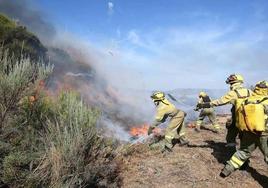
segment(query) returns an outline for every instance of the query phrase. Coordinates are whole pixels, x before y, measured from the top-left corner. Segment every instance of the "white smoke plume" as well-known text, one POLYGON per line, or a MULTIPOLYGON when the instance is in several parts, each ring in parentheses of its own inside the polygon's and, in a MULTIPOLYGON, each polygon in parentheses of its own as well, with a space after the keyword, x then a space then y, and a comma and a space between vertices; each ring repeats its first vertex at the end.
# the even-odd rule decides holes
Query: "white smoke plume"
POLYGON ((107 6, 108 4, 108 14, 111 15, 114 13, 114 3, 112 2, 108 2, 107 6))
MULTIPOLYGON (((148 107, 148 100, 145 100, 145 97, 148 93, 124 90, 120 86, 121 80, 128 80, 131 72, 128 68, 121 70, 112 68, 120 66, 118 63, 118 55, 116 51, 108 51, 105 49, 99 49, 85 42, 78 37, 66 32, 61 32, 58 36, 55 27, 46 20, 44 14, 36 9, 26 0, 14 0, 8 1, 0 0, 0 11, 14 19, 18 19, 23 24, 31 31, 41 37, 42 41, 46 41, 50 61, 56 65, 50 83, 50 87, 54 90, 60 86, 65 87, 70 87, 81 93, 82 97, 92 105, 97 106, 103 111, 101 119, 98 124, 103 128, 111 131, 106 131, 122 140, 128 140, 129 136, 128 131, 130 127, 147 122, 149 117, 148 112, 151 102, 148 107), (106 73, 112 72, 117 75, 113 78, 106 73)), ((114 12, 114 4, 109 1, 108 6, 109 15, 114 12)))

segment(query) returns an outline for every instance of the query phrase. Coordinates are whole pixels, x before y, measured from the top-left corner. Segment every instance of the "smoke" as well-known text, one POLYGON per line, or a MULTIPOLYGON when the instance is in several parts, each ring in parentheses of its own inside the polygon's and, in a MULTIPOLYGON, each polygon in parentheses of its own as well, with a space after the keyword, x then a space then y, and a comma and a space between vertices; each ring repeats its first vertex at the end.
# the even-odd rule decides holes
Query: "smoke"
MULTIPOLYGON (((80 93, 85 101, 102 109, 102 117, 99 122, 99 126, 107 130, 108 133, 122 140, 128 140, 129 136, 127 132, 131 126, 147 123, 153 119, 154 107, 149 97, 151 93, 152 83, 156 83, 153 88, 169 85, 172 83, 172 87, 175 88, 184 83, 178 79, 178 75, 186 81, 189 73, 187 64, 197 59, 204 61, 212 62, 210 57, 199 57, 197 51, 192 46, 192 41, 187 41, 183 34, 177 36, 170 35, 166 35, 167 41, 163 38, 160 42, 162 45, 156 42, 162 37, 157 36, 153 39, 148 39, 138 31, 133 29, 127 33, 126 40, 131 43, 134 47, 140 47, 146 51, 152 52, 154 58, 140 55, 137 51, 128 48, 117 47, 115 43, 108 47, 99 47, 85 42, 77 36, 65 33, 58 36, 55 27, 49 23, 42 12, 34 9, 31 5, 28 0, 0 0, 0 11, 15 19, 17 19, 31 31, 37 34, 46 44, 48 48, 48 55, 51 63, 55 65, 54 72, 52 76, 50 86, 52 90, 65 87, 74 89, 80 93), (185 62, 185 69, 178 70, 174 63, 168 63, 176 61, 185 62), (178 46, 178 38, 181 42, 178 46), (156 56, 156 54, 162 54, 162 56, 156 56), (197 53, 197 57, 192 55, 197 53), (178 59, 182 57, 186 59, 178 59)), ((193 102, 196 97, 185 98, 181 89, 175 96, 181 101, 185 101, 185 105, 178 104, 178 107, 188 112, 192 112, 193 102)), ((114 4, 110 1, 107 5, 110 16, 114 10, 114 4)), ((191 66, 198 71, 203 67, 191 66)), ((193 90, 191 94, 194 95, 199 91, 193 90)), ((197 34, 188 38, 198 38, 197 34)), ((193 117, 190 113, 188 117, 193 117)))
POLYGON ((111 15, 113 14, 114 10, 114 3, 112 2, 108 2, 108 14, 111 15))
MULTIPOLYGON (((45 19, 45 14, 33 7, 31 2, 27 0, 0 0, 0 11, 10 17, 27 27, 29 31, 35 33, 47 46, 50 63, 55 65, 54 71, 49 84, 50 90, 56 92, 63 88, 73 89, 80 93, 84 101, 88 102, 91 105, 99 107, 102 111, 102 116, 99 122, 99 126, 106 130, 109 136, 113 135, 121 140, 128 140, 129 136, 128 132, 128 128, 139 123, 143 123, 144 118, 141 117, 138 109, 135 113, 134 104, 128 103, 128 99, 122 95, 120 91, 113 87, 103 74, 105 74, 102 63, 105 59, 105 52, 88 45, 78 38, 69 33, 59 36, 56 35, 57 32, 54 26, 45 19)), ((109 1, 108 6, 109 15, 113 13, 114 4, 109 1)))
POLYGON ((29 0, 0 0, 0 12, 5 14, 11 18, 17 21, 21 24, 26 26, 30 31, 36 33, 41 40, 42 42, 46 42, 47 40, 51 40, 56 34, 56 30, 53 25, 44 19, 44 13, 38 10, 35 10, 33 6, 32 8, 29 0))

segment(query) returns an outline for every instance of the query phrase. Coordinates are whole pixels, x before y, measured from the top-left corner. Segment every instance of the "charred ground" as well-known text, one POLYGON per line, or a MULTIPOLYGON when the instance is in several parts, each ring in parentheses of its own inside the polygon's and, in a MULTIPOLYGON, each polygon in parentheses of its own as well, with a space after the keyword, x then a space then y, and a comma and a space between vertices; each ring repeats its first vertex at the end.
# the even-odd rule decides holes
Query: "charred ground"
POLYGON ((191 143, 189 147, 183 147, 175 146, 172 153, 164 155, 158 150, 150 150, 146 144, 140 144, 131 146, 122 158, 123 163, 121 177, 122 175, 122 186, 125 187, 203 187, 268 187, 268 170, 261 153, 259 150, 255 151, 250 161, 250 167, 245 170, 240 170, 235 172, 229 177, 224 179, 219 176, 219 174, 224 165, 224 162, 230 158, 231 154, 225 147, 225 140, 226 130, 224 124, 226 120, 226 117, 217 117, 222 126, 221 134, 216 134, 208 130, 203 129, 200 133, 196 133, 193 129, 188 128, 188 137, 191 143))

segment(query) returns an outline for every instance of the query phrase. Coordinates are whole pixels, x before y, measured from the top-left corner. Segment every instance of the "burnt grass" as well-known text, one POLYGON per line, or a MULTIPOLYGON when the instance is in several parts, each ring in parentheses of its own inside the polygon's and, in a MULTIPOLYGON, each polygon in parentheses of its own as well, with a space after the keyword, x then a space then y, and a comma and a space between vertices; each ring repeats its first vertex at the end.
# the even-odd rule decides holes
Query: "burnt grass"
POLYGON ((219 174, 225 163, 233 153, 226 148, 225 147, 225 143, 226 129, 224 124, 227 117, 217 117, 220 123, 222 128, 219 134, 214 133, 208 129, 203 129, 200 133, 196 133, 191 127, 187 129, 190 144, 188 147, 176 145, 171 153, 163 154, 157 149, 150 149, 147 144, 136 144, 131 146, 121 159, 122 161, 122 167, 120 175, 122 179, 122 187, 136 188, 143 187, 148 188, 159 187, 171 187, 169 188, 185 187, 244 187, 242 188, 268 187, 268 168, 259 149, 255 150, 250 161, 249 167, 244 170, 238 170, 233 173, 227 178, 221 178, 219 174))

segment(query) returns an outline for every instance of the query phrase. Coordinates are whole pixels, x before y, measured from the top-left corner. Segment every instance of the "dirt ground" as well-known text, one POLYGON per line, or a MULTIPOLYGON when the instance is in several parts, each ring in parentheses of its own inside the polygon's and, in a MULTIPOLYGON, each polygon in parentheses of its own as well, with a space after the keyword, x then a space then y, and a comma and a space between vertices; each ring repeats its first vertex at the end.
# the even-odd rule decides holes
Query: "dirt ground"
POLYGON ((208 130, 203 129, 200 133, 196 133, 194 129, 188 128, 188 138, 191 142, 189 147, 181 147, 177 145, 173 148, 173 152, 164 155, 158 150, 149 149, 148 145, 144 144, 138 144, 130 146, 130 147, 122 159, 122 169, 121 173, 122 181, 122 187, 131 188, 137 188, 142 187, 147 188, 160 187, 158 188, 197 187, 234 187, 252 188, 259 187, 268 187, 268 168, 259 149, 254 152, 250 162, 250 166, 245 170, 240 170, 236 171, 228 177, 224 179, 219 176, 220 171, 224 166, 224 162, 230 158, 231 154, 232 153, 225 148, 225 140, 226 130, 224 125, 227 117, 218 117, 222 127, 220 134, 216 134, 208 130))

